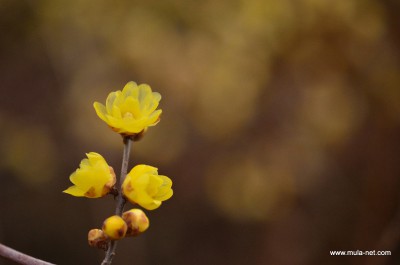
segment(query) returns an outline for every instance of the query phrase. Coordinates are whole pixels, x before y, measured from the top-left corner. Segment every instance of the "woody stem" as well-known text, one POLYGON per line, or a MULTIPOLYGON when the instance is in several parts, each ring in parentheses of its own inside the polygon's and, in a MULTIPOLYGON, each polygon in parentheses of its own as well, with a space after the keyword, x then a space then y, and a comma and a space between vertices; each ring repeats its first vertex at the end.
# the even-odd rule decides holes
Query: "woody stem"
POLYGON ((15 250, 0 243, 0 256, 19 264, 43 265, 53 265, 55 264, 51 263, 38 259, 35 258, 28 255, 15 250))
MULTIPOLYGON (((123 140, 124 146, 122 162, 120 178, 119 181, 117 181, 116 185, 118 193, 117 197, 117 201, 116 205, 115 214, 121 216, 123 211, 124 206, 126 202, 125 198, 124 198, 121 190, 121 186, 127 174, 128 165, 132 141, 130 137, 124 135, 123 140)), ((115 256, 115 252, 117 245, 117 241, 112 240, 109 244, 108 251, 107 249, 106 255, 101 265, 110 265, 112 262, 113 257, 115 256)))

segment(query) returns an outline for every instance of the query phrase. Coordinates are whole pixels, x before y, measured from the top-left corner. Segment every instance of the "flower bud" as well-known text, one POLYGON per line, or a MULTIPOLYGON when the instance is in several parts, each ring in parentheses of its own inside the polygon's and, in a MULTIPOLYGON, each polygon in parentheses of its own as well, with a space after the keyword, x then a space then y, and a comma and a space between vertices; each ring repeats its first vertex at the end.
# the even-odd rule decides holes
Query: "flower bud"
POLYGON ((106 251, 108 248, 108 244, 109 240, 103 231, 99 229, 91 229, 88 234, 88 242, 90 246, 105 250, 106 251))
POLYGON ((124 212, 122 216, 123 219, 126 223, 128 228, 127 231, 126 235, 129 236, 136 236, 142 233, 148 229, 149 225, 149 220, 145 213, 140 209, 131 209, 131 210, 124 212))
POLYGON ((102 229, 107 236, 111 239, 114 240, 118 240, 124 237, 127 231, 127 225, 123 219, 119 216, 115 215, 108 218, 104 221, 102 229))

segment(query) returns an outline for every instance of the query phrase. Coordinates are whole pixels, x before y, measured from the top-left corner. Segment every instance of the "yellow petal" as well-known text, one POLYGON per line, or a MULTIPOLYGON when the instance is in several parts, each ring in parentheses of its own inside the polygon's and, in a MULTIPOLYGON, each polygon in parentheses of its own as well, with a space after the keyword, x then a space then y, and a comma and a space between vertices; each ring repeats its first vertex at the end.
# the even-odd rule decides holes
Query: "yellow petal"
POLYGON ((93 105, 95 109, 96 113, 100 119, 104 120, 103 121, 107 122, 106 113, 107 113, 106 109, 104 105, 98 102, 95 102, 93 105))
POLYGON ((83 197, 86 191, 83 191, 76 186, 72 186, 62 192, 69 194, 73 196, 79 197, 83 197))
POLYGON ((113 107, 119 91, 115 91, 117 92, 111 92, 108 96, 106 100, 106 111, 109 115, 110 114, 112 110, 112 106, 113 107))
POLYGON ((109 193, 115 183, 115 175, 106 162, 103 157, 99 153, 91 152, 86 155, 89 157, 82 160, 78 169, 70 175, 70 180, 74 185, 63 192, 70 194, 74 196, 84 196, 90 198, 94 198, 101 197, 109 193))
POLYGON ((122 114, 120 107, 119 107, 115 105, 114 105, 111 110, 110 115, 111 117, 112 115, 113 119, 121 120, 122 118, 121 112, 122 114))
POLYGON ((99 162, 105 162, 104 158, 99 154, 95 152, 91 152, 86 154, 91 165, 94 165, 99 162))
POLYGON ((149 126, 153 126, 158 123, 161 110, 156 110, 161 99, 161 95, 156 92, 152 92, 151 87, 146 84, 142 84, 138 85, 134 82, 128 82, 124 87, 122 91, 119 90, 111 93, 107 97, 105 106, 97 102, 94 103, 94 107, 98 116, 112 128, 116 132, 126 135, 134 135, 139 133, 146 129, 149 126))
POLYGON ((148 121, 148 126, 152 126, 156 125, 159 121, 160 116, 162 112, 161 108, 160 110, 158 110, 152 113, 149 117, 147 123, 148 121))
POLYGON ((161 201, 154 201, 153 199, 153 202, 148 204, 146 204, 140 205, 144 208, 148 210, 152 210, 156 209, 160 207, 162 203, 161 201))
POLYGON ((170 199, 173 195, 173 190, 171 189, 169 189, 165 191, 165 193, 158 194, 158 195, 154 197, 157 200, 164 201, 170 199))
POLYGON ((126 178, 122 186, 122 191, 125 196, 130 202, 139 204, 144 208, 150 210, 158 208, 162 203, 162 201, 169 199, 173 195, 172 186, 172 181, 167 177, 162 175, 158 175, 157 168, 145 165, 137 165, 128 173, 126 178))
MULTIPOLYGON (((130 97, 121 105, 120 110, 121 108, 121 113, 131 113, 133 117, 133 118, 138 119, 142 116, 142 113, 141 113, 138 100, 132 97, 130 97)), ((126 117, 124 114, 123 117, 126 117)))
POLYGON ((155 167, 154 167, 147 165, 141 164, 134 167, 129 174, 130 174, 134 175, 147 173, 158 174, 157 171, 159 170, 155 167))
POLYGON ((156 92, 152 92, 153 98, 154 101, 157 102, 157 106, 158 104, 158 103, 161 99, 162 98, 160 93, 156 92))
POLYGON ((137 84, 135 82, 131 81, 127 83, 124 87, 122 91, 122 93, 125 98, 133 96, 134 98, 135 89, 137 89, 137 84))
POLYGON ((148 115, 149 115, 153 112, 155 111, 159 104, 159 102, 161 99, 161 95, 159 93, 155 92, 153 92, 152 95, 153 98, 152 98, 151 102, 147 108, 146 113, 148 115))
POLYGON ((152 90, 151 89, 149 85, 145 84, 140 84, 138 87, 139 91, 138 92, 138 98, 139 102, 145 102, 151 99, 152 90))

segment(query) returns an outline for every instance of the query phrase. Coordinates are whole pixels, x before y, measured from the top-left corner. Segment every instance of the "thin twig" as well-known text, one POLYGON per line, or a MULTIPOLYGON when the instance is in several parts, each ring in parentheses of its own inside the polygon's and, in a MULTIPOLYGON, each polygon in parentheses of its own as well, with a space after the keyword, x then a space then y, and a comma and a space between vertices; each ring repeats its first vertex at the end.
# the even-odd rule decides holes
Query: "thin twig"
POLYGON ((19 264, 28 265, 53 265, 55 264, 51 263, 37 259, 28 255, 15 250, 0 243, 0 256, 1 256, 15 262, 19 264))
MULTIPOLYGON (((121 188, 121 184, 122 184, 127 174, 128 165, 131 147, 131 143, 132 141, 130 137, 126 135, 123 139, 124 146, 123 155, 120 178, 116 185, 118 191, 116 207, 115 214, 121 216, 125 205, 126 201, 122 194, 121 188)), ((101 265, 110 265, 114 256, 115 256, 115 252, 117 245, 117 241, 112 241, 109 243, 109 247, 106 253, 106 255, 101 265)))

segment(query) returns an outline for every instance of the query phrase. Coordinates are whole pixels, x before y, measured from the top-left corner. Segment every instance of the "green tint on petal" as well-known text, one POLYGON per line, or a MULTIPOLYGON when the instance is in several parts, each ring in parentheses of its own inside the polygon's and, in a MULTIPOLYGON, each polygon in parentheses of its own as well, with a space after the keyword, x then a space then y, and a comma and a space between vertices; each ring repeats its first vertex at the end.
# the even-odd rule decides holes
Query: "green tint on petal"
POLYGON ((99 117, 101 119, 106 122, 107 122, 106 113, 107 113, 106 108, 104 105, 98 102, 95 102, 93 105, 95 109, 96 113, 99 117))
POLYGON ((159 118, 162 112, 162 110, 158 110, 154 112, 149 116, 148 121, 148 126, 153 126, 157 124, 159 120, 159 118))
POLYGON ((152 91, 149 85, 145 84, 141 84, 137 87, 139 88, 138 98, 139 102, 144 102, 142 101, 150 100, 150 97, 148 100, 147 98, 151 95, 152 91))
POLYGON ((160 175, 159 177, 161 178, 163 182, 159 189, 159 190, 155 198, 156 199, 163 201, 169 199, 173 194, 171 187, 172 187, 172 181, 168 177, 160 175))
POLYGON ((160 175, 158 176, 161 178, 163 182, 162 187, 165 187, 170 188, 172 185, 172 180, 166 176, 160 175))
POLYGON ((155 199, 158 200, 163 201, 167 200, 173 196, 173 191, 172 189, 171 189, 164 190, 165 193, 160 192, 156 197, 155 195, 155 199))
POLYGON ((162 98, 160 93, 156 92, 152 92, 153 97, 153 101, 158 103, 161 99, 162 98))
POLYGON ((111 92, 108 96, 106 100, 106 111, 109 115, 111 113, 112 109, 112 108, 114 105, 115 100, 117 96, 117 92, 111 92))
POLYGON ((90 167, 90 163, 88 159, 86 158, 82 160, 81 160, 79 168, 83 170, 84 169, 90 167))
POLYGON ((134 96, 134 91, 137 86, 137 84, 135 82, 131 81, 127 83, 124 87, 122 91, 122 93, 125 98, 129 97, 134 96))
POLYGON ((153 92, 153 99, 149 105, 148 105, 146 110, 144 111, 143 111, 146 115, 150 115, 155 111, 159 104, 160 99, 161 99, 161 95, 159 93, 155 92, 153 92), (156 99, 158 94, 159 98, 159 99, 156 99))
MULTIPOLYGON (((110 106, 110 108, 111 110, 113 106, 115 106, 119 107, 119 106, 124 103, 125 99, 125 98, 122 93, 122 92, 118 90, 119 91, 113 92, 115 93, 115 97, 114 101, 111 108, 110 106)), ((111 112, 108 113, 111 114, 111 112)))

